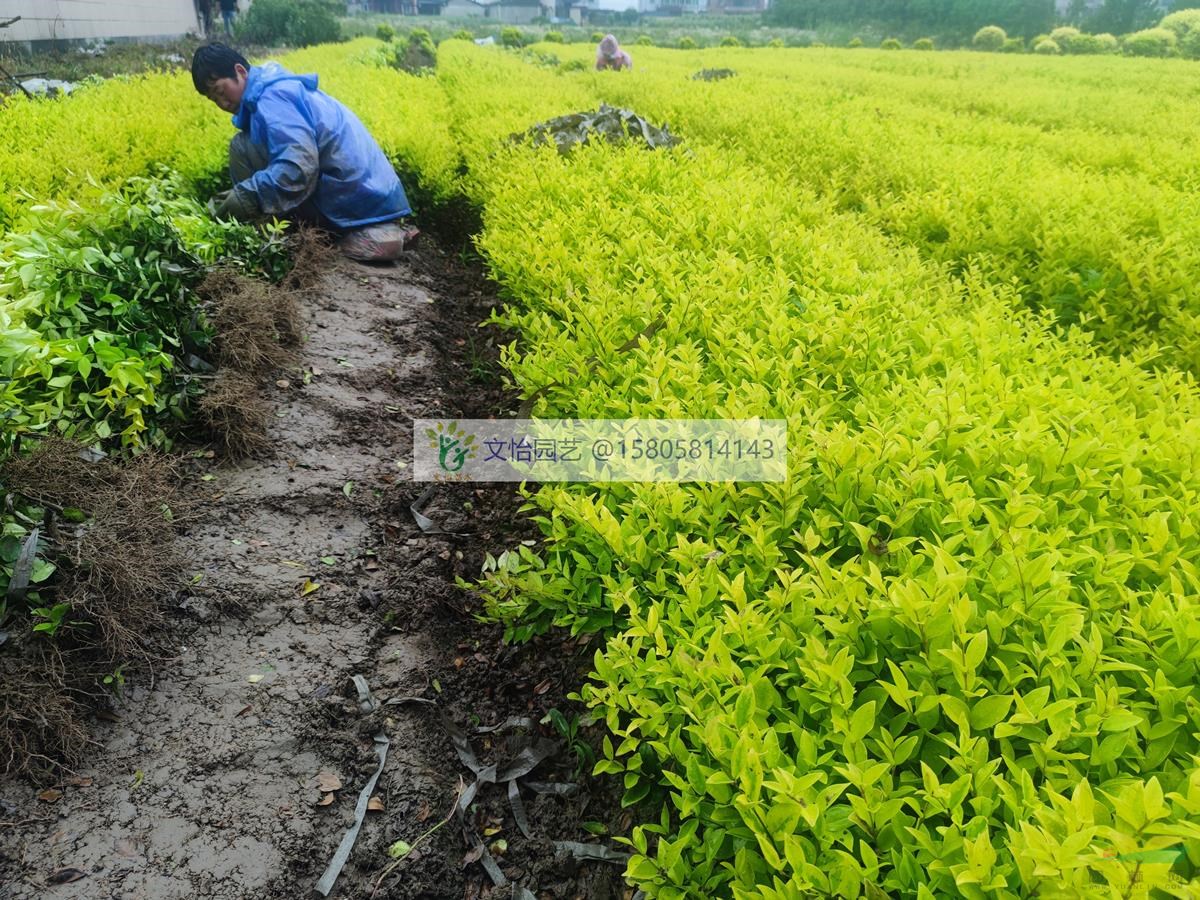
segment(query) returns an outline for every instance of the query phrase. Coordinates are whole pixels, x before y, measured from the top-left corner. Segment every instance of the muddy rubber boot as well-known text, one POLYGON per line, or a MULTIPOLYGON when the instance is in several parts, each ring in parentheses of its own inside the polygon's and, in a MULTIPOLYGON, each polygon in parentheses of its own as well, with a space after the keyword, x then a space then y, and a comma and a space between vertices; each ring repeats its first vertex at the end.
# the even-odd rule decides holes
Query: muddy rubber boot
POLYGON ((385 262, 397 260, 402 252, 412 247, 420 232, 414 227, 405 225, 397 220, 368 226, 348 231, 337 243, 338 248, 342 254, 351 259, 367 262, 385 262))

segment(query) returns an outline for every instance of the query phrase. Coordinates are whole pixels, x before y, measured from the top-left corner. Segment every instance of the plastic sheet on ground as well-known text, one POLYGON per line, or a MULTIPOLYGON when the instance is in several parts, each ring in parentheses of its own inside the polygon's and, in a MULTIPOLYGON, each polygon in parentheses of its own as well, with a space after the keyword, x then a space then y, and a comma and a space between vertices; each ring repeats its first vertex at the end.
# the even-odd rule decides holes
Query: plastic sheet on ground
POLYGON ((599 110, 580 112, 561 116, 536 125, 524 133, 511 135, 514 142, 531 139, 535 147, 553 143, 561 154, 568 154, 574 147, 596 140, 617 143, 631 142, 642 143, 652 149, 674 146, 680 142, 679 138, 671 134, 666 126, 656 126, 630 110, 601 104, 599 110))

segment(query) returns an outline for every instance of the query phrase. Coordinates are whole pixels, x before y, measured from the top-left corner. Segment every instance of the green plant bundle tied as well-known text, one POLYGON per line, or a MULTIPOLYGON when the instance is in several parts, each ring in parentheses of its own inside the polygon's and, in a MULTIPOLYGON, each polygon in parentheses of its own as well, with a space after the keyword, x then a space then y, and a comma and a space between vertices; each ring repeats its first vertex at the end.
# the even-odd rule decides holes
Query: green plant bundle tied
POLYGON ((94 204, 54 203, 32 208, 0 242, 0 414, 5 428, 0 435, 0 453, 10 450, 18 434, 53 432, 86 441, 113 439, 132 448, 166 441, 165 421, 183 416, 182 403, 198 384, 188 377, 186 359, 204 355, 210 335, 189 291, 219 256, 254 270, 280 271, 284 262, 282 248, 246 226, 222 224, 211 219, 197 202, 183 195, 178 177, 162 180, 132 179, 119 191, 106 193, 94 204))
POLYGON ((656 126, 630 110, 602 104, 598 110, 565 115, 537 124, 526 132, 509 136, 511 142, 518 143, 531 139, 534 147, 553 143, 561 154, 566 155, 577 146, 597 141, 613 144, 633 142, 652 149, 676 146, 681 140, 671 134, 666 126, 656 126))

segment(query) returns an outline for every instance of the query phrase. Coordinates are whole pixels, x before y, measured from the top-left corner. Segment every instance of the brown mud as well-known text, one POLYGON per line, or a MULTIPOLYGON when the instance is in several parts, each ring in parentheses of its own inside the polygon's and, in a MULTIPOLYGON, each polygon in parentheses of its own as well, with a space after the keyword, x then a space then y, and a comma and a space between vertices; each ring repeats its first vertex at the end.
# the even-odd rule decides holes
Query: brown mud
POLYGON ((303 303, 304 339, 295 368, 267 379, 268 449, 253 459, 225 465, 197 454, 188 481, 198 515, 177 542, 190 576, 167 613, 173 658, 127 679, 112 715, 94 725, 88 761, 49 785, 0 780, 0 899, 47 898, 308 898, 354 817, 358 795, 378 766, 373 736, 386 733, 391 745, 371 810, 331 897, 476 898, 520 896, 515 885, 539 897, 629 898, 618 862, 578 859, 555 842, 578 842, 622 850, 608 836, 628 833, 630 822, 611 783, 590 781, 578 755, 544 719, 552 707, 571 717, 580 712, 566 697, 585 678, 593 648, 556 635, 519 647, 503 645, 499 627, 476 622, 477 601, 454 581, 476 577, 485 554, 536 538, 510 486, 447 486, 436 489, 422 512, 451 534, 424 534, 408 508, 426 486, 408 482, 412 417, 505 415, 517 405, 497 387, 495 335, 477 327, 495 301, 485 282, 429 243, 392 268, 334 262, 303 303), (466 812, 437 827, 475 776, 451 738, 466 737, 478 769, 532 752, 538 763, 518 780, 519 808, 510 803, 507 784, 483 783, 466 812), (418 697, 364 714, 350 682, 361 674, 377 701, 418 697), (416 848, 388 872, 387 848, 399 840, 416 848), (524 722, 486 733, 514 716, 524 722), (538 783, 568 785, 537 794, 538 783))

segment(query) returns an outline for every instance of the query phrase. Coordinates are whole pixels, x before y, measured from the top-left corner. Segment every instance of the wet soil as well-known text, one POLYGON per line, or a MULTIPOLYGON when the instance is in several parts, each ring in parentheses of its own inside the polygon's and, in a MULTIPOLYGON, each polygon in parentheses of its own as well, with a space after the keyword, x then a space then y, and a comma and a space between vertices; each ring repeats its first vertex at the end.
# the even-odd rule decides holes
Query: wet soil
POLYGON ((499 627, 477 622, 478 601, 455 582, 477 576, 485 554, 537 538, 510 486, 455 485, 435 488, 422 511, 452 535, 422 533, 408 507, 427 487, 407 481, 412 417, 503 415, 517 407, 497 384, 496 334, 478 327, 495 301, 483 279, 429 243, 394 267, 376 268, 338 261, 306 300, 302 365, 269 383, 271 453, 233 466, 195 454, 189 481, 203 514, 180 539, 190 578, 170 610, 175 657, 128 680, 113 715, 96 724, 90 763, 49 785, 0 780, 0 898, 308 898, 350 824, 361 791, 378 766, 375 735, 389 739, 389 755, 356 845, 330 897, 510 898, 516 885, 540 897, 628 898, 619 863, 578 859, 555 844, 571 841, 622 849, 609 838, 631 827, 612 784, 588 780, 580 756, 545 719, 550 708, 572 717, 581 711, 565 698, 585 677, 594 648, 556 634, 517 648, 503 644, 499 627), (511 805, 508 785, 483 782, 467 810, 441 824, 475 774, 465 762, 503 767, 526 750, 538 763, 516 781, 521 804, 511 805), (401 701, 365 713, 350 681, 362 675, 376 702, 401 701), (388 847, 400 840, 416 848, 388 871, 388 847))

